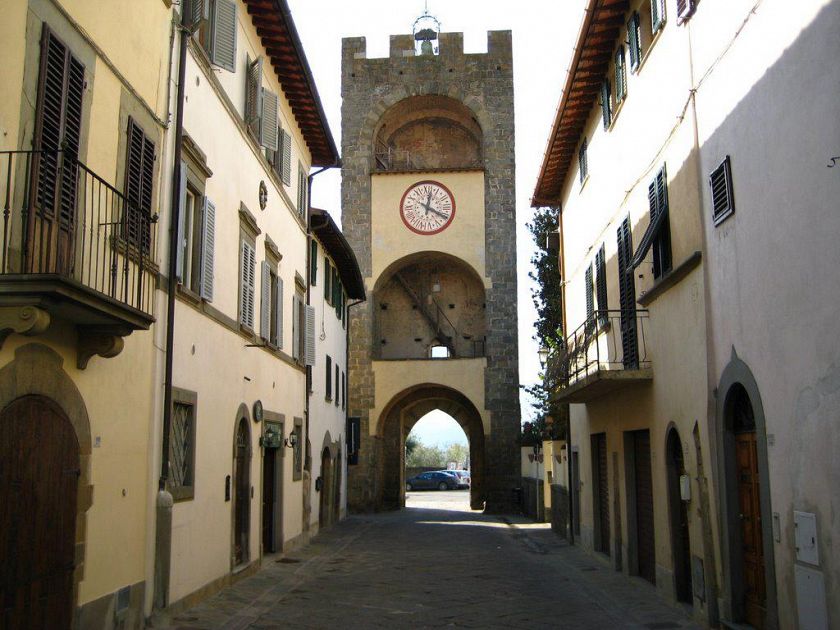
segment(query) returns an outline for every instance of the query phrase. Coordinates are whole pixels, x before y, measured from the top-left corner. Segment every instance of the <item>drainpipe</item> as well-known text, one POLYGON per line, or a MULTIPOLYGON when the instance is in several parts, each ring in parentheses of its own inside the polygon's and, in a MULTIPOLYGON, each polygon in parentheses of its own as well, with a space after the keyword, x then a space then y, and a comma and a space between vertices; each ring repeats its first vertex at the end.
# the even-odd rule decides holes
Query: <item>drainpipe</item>
POLYGON ((169 585, 169 562, 171 555, 171 527, 173 498, 166 488, 169 469, 169 440, 171 421, 175 300, 177 266, 176 262, 181 176, 180 168, 183 131, 183 110, 187 40, 191 32, 183 24, 183 13, 177 29, 179 33, 179 64, 175 111, 176 115, 173 163, 173 179, 170 221, 166 336, 165 345, 165 366, 161 466, 156 505, 155 573, 153 607, 157 609, 164 608, 167 604, 169 585))

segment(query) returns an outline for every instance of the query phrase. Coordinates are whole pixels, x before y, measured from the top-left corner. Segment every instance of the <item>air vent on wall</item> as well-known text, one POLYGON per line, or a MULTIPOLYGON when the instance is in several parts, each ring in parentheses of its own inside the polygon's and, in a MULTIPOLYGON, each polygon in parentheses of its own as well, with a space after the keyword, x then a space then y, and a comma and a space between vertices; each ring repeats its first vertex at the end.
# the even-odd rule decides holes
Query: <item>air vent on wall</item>
POLYGON ((728 154, 721 164, 710 174, 709 181, 711 192, 713 215, 713 223, 717 225, 734 213, 734 201, 730 161, 728 154))

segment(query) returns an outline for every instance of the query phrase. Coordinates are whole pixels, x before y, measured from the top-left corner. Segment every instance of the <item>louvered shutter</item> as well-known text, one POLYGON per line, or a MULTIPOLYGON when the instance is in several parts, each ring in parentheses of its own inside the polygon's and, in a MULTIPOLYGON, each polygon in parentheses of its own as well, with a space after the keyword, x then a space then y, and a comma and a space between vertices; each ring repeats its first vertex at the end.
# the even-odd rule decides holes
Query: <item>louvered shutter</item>
POLYGON ((639 65, 641 57, 640 26, 640 17, 638 12, 634 12, 627 24, 628 32, 630 63, 631 69, 635 70, 639 65))
POLYGON ((651 214, 651 222, 658 224, 653 240, 653 267, 654 277, 658 278, 671 269, 671 248, 670 241, 669 210, 666 169, 664 164, 649 187, 649 199, 651 214), (651 201, 652 196, 655 200, 651 201))
POLYGON ((283 141, 282 142, 283 153, 282 160, 282 179, 285 185, 291 185, 291 162, 292 158, 291 143, 291 135, 283 129, 282 134, 283 141))
POLYGON ((237 33, 237 22, 236 15, 237 9, 235 0, 215 0, 215 7, 212 19, 212 48, 210 52, 210 57, 213 64, 231 72, 235 71, 237 33))
POLYGON ((123 235, 129 244, 146 254, 150 253, 150 219, 152 207, 152 193, 154 178, 155 144, 145 135, 142 129, 130 116, 128 120, 127 143, 126 176, 125 193, 128 203, 124 210, 123 225, 123 235))
POLYGON ((714 225, 717 225, 734 212, 734 196, 731 171, 730 156, 726 156, 722 163, 712 172, 709 178, 709 182, 711 193, 714 225))
POLYGON ((209 0, 184 0, 184 18, 185 26, 194 32, 198 29, 202 21, 209 18, 209 0))
POLYGON ((625 369, 638 366, 638 351, 636 327, 636 311, 635 282, 630 264, 633 250, 630 219, 627 215, 617 231, 617 253, 619 274, 620 324, 622 336, 623 361, 625 369))
POLYGON ((308 366, 314 366, 316 363, 315 340, 315 310, 313 306, 305 305, 305 364, 308 366))
POLYGON ((652 32, 655 33, 664 25, 666 17, 665 8, 665 0, 650 0, 651 4, 651 18, 652 32))
POLYGON ((695 0, 677 0, 677 15, 681 21, 685 21, 694 12, 695 4, 696 4, 695 0))
POLYGON ((270 91, 262 88, 262 103, 260 133, 260 144, 264 147, 272 151, 277 151, 278 135, 277 137, 278 128, 276 122, 278 118, 278 99, 277 95, 270 91))
POLYGON ((179 170, 179 193, 178 212, 177 235, 176 241, 177 245, 175 253, 176 259, 176 277, 180 283, 184 276, 185 225, 186 217, 187 168, 186 163, 182 161, 179 170))
POLYGON ((324 276, 324 297, 327 303, 329 304, 331 300, 331 293, 332 267, 330 262, 325 255, 324 276))
POLYGON ((317 286, 318 255, 318 246, 316 240, 312 238, 310 249, 310 286, 317 286))
POLYGON ((588 330, 593 322, 594 306, 593 283, 593 275, 592 266, 588 265, 585 271, 585 290, 586 318, 587 328, 588 330))
POLYGON ((292 332, 293 341, 292 350, 292 355, 295 360, 300 358, 300 335, 299 312, 301 304, 299 299, 296 294, 294 297, 293 295, 292 332))
POLYGON ((588 174, 587 151, 587 142, 586 138, 583 138, 579 151, 578 157, 579 159, 579 179, 582 184, 588 174))
POLYGON ((242 240, 241 255, 240 284, 240 322, 249 328, 254 329, 254 305, 255 283, 255 251, 253 247, 249 242, 242 240))
POLYGON ((258 57, 255 61, 249 62, 247 71, 246 86, 245 121, 255 138, 260 138, 260 134, 263 90, 262 89, 262 75, 263 57, 258 57))
POLYGON ((336 361, 335 366, 335 379, 334 384, 335 388, 334 403, 337 408, 339 406, 340 390, 340 369, 338 364, 336 361))
POLYGON ((271 326, 271 279, 270 266, 267 261, 262 261, 261 266, 261 293, 260 316, 260 330, 261 336, 264 340, 269 341, 271 336, 270 330, 271 326))
POLYGON ((623 45, 619 47, 615 55, 615 71, 616 93, 616 101, 619 102, 623 100, 626 94, 626 84, 625 50, 623 45))
POLYGON ((208 301, 213 301, 214 281, 214 261, 215 239, 215 205, 209 198, 205 197, 202 212, 202 228, 201 273, 200 294, 202 298, 208 301))
POLYGON ((609 80, 605 79, 602 84, 601 89, 601 102, 603 123, 604 129, 608 129, 611 123, 611 89, 609 80))
POLYGON ((607 290, 605 256, 605 247, 603 243, 596 255, 595 262, 596 267, 595 274, 597 298, 597 304, 599 315, 599 322, 603 324, 607 322, 608 318, 608 301, 607 290))
POLYGON ((284 302, 284 287, 282 278, 278 276, 277 281, 276 311, 275 312, 277 337, 275 341, 278 348, 283 348, 283 324, 284 302))

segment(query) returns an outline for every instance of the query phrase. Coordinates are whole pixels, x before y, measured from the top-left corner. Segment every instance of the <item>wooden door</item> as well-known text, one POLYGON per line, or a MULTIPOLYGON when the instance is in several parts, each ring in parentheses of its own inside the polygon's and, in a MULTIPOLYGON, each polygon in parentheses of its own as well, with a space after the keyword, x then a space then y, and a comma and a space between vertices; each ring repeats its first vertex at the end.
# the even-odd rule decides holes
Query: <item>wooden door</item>
POLYGON ((234 544, 234 564, 238 566, 248 561, 249 557, 250 486, 250 453, 249 432, 246 418, 239 421, 236 436, 235 476, 235 496, 234 501, 235 519, 234 544))
POLYGON ((571 491, 572 505, 572 525, 574 534, 580 536, 580 482, 579 459, 579 453, 573 450, 572 455, 571 491))
POLYGON ((329 451, 326 449, 322 452, 321 467, 321 482, 319 502, 319 528, 325 528, 331 524, 330 513, 330 494, 332 482, 331 467, 331 460, 329 451))
POLYGON ((650 439, 649 430, 633 431, 634 455, 635 499, 636 525, 636 542, 638 566, 638 574, 650 582, 655 584, 655 543, 654 526, 650 439))
POLYGON ((12 402, 0 414, 0 564, 0 628, 70 628, 73 614, 73 577, 75 562, 76 495, 80 472, 79 445, 72 425, 58 406, 46 398, 28 395, 12 402))
POLYGON ((606 444, 606 434, 600 433, 592 435, 592 446, 594 489, 595 493, 594 500, 594 523, 596 531, 595 544, 595 549, 610 556, 610 524, 607 453, 606 444))
POLYGON ((754 431, 735 434, 736 459, 741 530, 741 552, 744 598, 745 620, 755 628, 762 628, 766 610, 766 592, 760 500, 756 436, 754 431))
POLYGON ((680 490, 680 477, 686 474, 685 469, 681 441, 675 429, 669 432, 667 447, 668 452, 667 457, 668 489, 672 552, 673 558, 675 590, 677 600, 682 602, 693 603, 690 557, 690 537, 688 519, 687 502, 682 500, 680 490))
POLYGON ((274 510, 276 498, 275 484, 276 464, 276 457, 277 449, 266 449, 264 452, 262 478, 262 542, 264 552, 269 553, 276 551, 275 544, 275 527, 274 510))

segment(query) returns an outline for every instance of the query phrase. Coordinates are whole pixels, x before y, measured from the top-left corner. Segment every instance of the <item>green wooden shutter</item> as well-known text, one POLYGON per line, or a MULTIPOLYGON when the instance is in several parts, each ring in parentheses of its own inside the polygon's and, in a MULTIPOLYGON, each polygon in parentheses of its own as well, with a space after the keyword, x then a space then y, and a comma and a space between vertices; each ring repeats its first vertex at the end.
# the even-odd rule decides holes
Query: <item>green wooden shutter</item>
POLYGON ((651 18, 652 32, 654 34, 662 28, 666 20, 665 5, 665 0, 650 0, 651 4, 651 18))
POLYGON ((588 265, 585 271, 585 293, 586 315, 587 328, 592 323, 594 311, 593 277, 593 270, 591 265, 588 265))
POLYGON ((146 254, 150 253, 150 222, 153 200, 155 145, 144 133, 142 129, 130 116, 128 121, 125 195, 129 202, 124 209, 125 215, 122 220, 123 236, 131 246, 146 254))
POLYGON ((595 273, 596 279, 597 305, 599 313, 599 322, 606 323, 608 316, 608 300, 606 274, 605 246, 602 244, 601 249, 596 253, 595 264, 596 268, 595 273))
POLYGON ((262 105, 260 117, 261 122, 260 127, 260 144, 267 149, 271 151, 276 151, 278 143, 278 129, 277 125, 278 113, 278 96, 272 92, 263 88, 262 91, 262 105))
POLYGON ((605 79, 602 84, 601 91, 601 101, 603 124, 605 130, 609 128, 611 121, 612 112, 611 105, 611 88, 609 79, 605 79))
POLYGON ((634 12, 627 24, 629 45, 630 61, 631 70, 636 70, 640 64, 641 56, 640 20, 639 12, 634 12))
POLYGON ((581 144, 578 155, 579 165, 579 179, 582 184, 588 174, 587 151, 587 142, 586 138, 582 138, 581 144))
POLYGON ((317 286, 318 256, 318 244, 316 240, 312 238, 310 249, 310 286, 317 286))
POLYGON ((236 14, 237 8, 235 0, 215 0, 215 6, 212 18, 212 29, 210 57, 213 64, 231 72, 235 72, 237 23, 236 14))
POLYGON ((324 298, 329 305, 331 298, 331 264, 329 260, 325 257, 324 274, 324 298))
POLYGON ((616 102, 622 101, 626 95, 627 81, 626 76, 625 53, 624 45, 622 45, 617 49, 615 56, 615 72, 616 94, 616 102))

